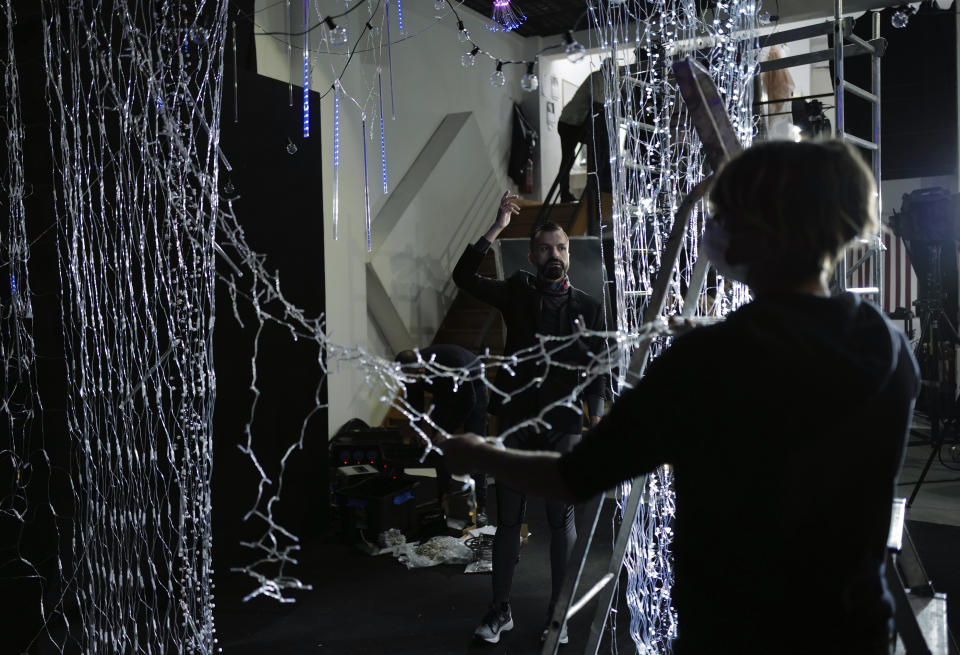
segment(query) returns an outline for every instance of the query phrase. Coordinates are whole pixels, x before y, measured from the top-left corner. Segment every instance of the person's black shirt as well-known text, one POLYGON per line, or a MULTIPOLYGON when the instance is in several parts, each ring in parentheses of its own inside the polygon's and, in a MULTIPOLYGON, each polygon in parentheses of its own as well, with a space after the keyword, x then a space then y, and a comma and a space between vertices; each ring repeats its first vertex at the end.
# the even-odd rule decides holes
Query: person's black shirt
POLYGON ((884 653, 892 609, 884 584, 883 567, 892 500, 920 375, 906 339, 871 305, 851 295, 827 298, 804 295, 789 295, 754 301, 729 316, 723 323, 694 330, 680 338, 652 364, 637 385, 619 398, 608 416, 559 462, 566 485, 581 499, 668 462, 674 467, 676 499, 674 600, 680 628, 675 653, 884 653))

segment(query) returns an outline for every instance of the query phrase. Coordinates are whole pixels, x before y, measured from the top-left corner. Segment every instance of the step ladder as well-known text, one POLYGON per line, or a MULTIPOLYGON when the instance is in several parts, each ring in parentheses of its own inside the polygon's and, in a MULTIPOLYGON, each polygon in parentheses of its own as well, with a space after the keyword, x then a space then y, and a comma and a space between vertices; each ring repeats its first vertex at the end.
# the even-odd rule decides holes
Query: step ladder
MULTIPOLYGON (((595 654, 599 647, 608 614, 616 596, 617 581, 632 528, 640 508, 647 485, 647 475, 633 479, 606 573, 575 601, 602 508, 605 494, 587 503, 587 516, 592 517, 587 532, 578 536, 570 561, 577 565, 569 567, 561 593, 553 610, 541 651, 541 655, 554 655, 557 651, 562 625, 596 597, 598 601, 585 652, 595 654)), ((716 88, 707 72, 688 58, 673 64, 673 72, 711 167, 716 171, 722 162, 742 149, 716 88)), ((710 178, 705 178, 685 198, 677 212, 643 318, 644 324, 657 319, 663 310, 672 275, 679 265, 690 214, 709 184, 710 178)), ((684 308, 686 316, 696 306, 708 263, 705 257, 698 257, 693 274, 693 280, 700 279, 700 284, 691 282, 684 308)), ((638 377, 642 374, 648 359, 650 342, 646 342, 631 356, 630 373, 638 377)))

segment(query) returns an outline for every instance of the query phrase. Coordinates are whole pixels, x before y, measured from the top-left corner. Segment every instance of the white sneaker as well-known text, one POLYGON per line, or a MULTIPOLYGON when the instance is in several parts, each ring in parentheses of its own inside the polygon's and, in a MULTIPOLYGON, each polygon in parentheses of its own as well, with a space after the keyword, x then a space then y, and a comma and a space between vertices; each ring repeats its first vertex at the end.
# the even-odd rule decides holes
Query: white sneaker
MULTIPOLYGON (((567 644, 569 640, 567 630, 567 625, 566 620, 562 625, 559 636, 558 643, 562 645, 567 644)), ((550 626, 549 621, 543 631, 541 637, 541 643, 545 642, 549 632, 550 626)))
POLYGON ((481 624, 475 631, 475 636, 489 643, 498 643, 502 632, 511 630, 514 626, 511 613, 509 606, 505 610, 501 611, 497 606, 492 605, 486 614, 481 624))

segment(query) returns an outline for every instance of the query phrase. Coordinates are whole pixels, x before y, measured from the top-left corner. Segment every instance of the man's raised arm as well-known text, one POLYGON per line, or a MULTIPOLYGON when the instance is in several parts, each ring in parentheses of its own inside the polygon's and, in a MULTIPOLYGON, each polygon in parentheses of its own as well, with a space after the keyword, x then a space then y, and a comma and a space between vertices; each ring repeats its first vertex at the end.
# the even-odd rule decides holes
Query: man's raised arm
POLYGON ((507 190, 501 198, 496 219, 488 231, 474 244, 468 246, 456 265, 453 272, 453 279, 456 285, 479 299, 496 306, 500 305, 503 282, 479 275, 477 271, 484 256, 492 243, 510 223, 512 215, 519 213, 520 208, 516 201, 517 196, 512 195, 507 190))

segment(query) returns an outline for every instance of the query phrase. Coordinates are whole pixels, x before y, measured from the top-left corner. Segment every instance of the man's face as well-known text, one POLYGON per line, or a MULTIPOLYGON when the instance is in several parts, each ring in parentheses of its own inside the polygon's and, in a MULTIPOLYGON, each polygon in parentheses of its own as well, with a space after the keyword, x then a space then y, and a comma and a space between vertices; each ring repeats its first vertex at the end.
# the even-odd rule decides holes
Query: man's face
POLYGON ((552 282, 562 280, 569 270, 569 239, 563 231, 544 231, 539 234, 534 244, 533 250, 528 256, 529 261, 534 265, 542 278, 552 282))

